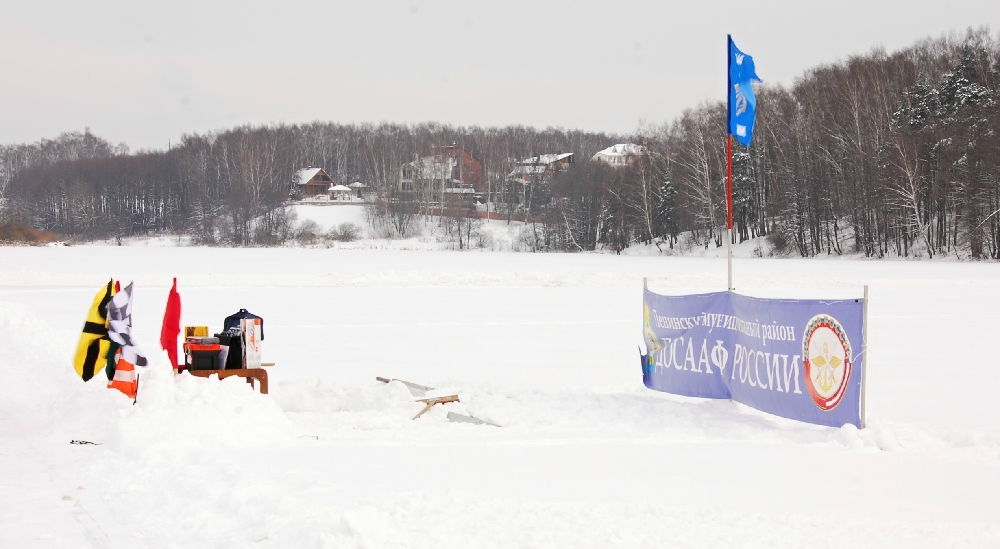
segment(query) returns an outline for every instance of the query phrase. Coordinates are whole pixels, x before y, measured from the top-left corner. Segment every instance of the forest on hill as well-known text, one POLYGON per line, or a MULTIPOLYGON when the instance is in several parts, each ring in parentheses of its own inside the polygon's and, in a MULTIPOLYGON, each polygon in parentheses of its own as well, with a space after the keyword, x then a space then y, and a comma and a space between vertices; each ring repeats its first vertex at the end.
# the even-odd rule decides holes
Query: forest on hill
MULTIPOLYGON (((436 124, 334 124, 246 126, 186 137, 167 151, 133 151, 86 132, 73 132, 35 143, 0 146, 0 223, 24 226, 82 240, 166 233, 191 235, 197 243, 236 246, 277 245, 295 234, 286 206, 295 188, 295 171, 306 166, 322 167, 338 183, 365 183, 371 230, 382 237, 407 237, 422 210, 419 202, 400 192, 400 166, 454 143, 480 160, 492 207, 508 219, 525 219, 531 228, 530 250, 548 251, 620 250, 637 243, 710 247, 725 245, 726 136, 724 100, 693 107, 671 122, 640 127, 631 135, 515 126, 488 128, 436 124), (517 192, 509 175, 524 158, 550 153, 573 153, 577 161, 553 178, 517 192), (643 145, 647 153, 624 168, 590 160, 595 153, 619 142, 643 145)), ((790 86, 764 85, 758 88, 757 122, 752 147, 734 146, 734 238, 738 241, 764 236, 775 253, 804 255, 859 253, 869 257, 950 255, 978 259, 1000 259, 1000 39, 983 28, 925 41, 892 53, 879 49, 808 70, 790 86)), ((474 218, 473 209, 446 209, 450 217, 474 218)))

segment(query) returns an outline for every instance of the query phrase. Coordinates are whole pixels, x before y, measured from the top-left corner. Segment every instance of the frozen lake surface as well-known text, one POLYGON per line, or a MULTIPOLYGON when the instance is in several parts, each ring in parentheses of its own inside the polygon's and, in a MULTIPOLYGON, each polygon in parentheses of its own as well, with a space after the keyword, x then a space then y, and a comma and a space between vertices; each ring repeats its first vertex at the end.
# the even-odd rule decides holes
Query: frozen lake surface
POLYGON ((0 248, 0 546, 9 547, 800 547, 804 545, 879 547, 1000 547, 1000 362, 995 317, 1000 305, 1000 265, 992 263, 839 259, 737 259, 735 265, 737 291, 761 297, 860 297, 864 283, 871 286, 867 430, 823 428, 772 417, 730 402, 680 398, 644 389, 639 364, 642 278, 662 294, 724 289, 725 259, 645 256, 315 249, 238 249, 80 246, 57 248, 0 248), (220 329, 223 318, 243 307, 265 318, 264 361, 273 361, 270 396, 259 395, 238 379, 219 381, 171 375, 157 344, 167 291, 176 275, 183 304, 182 323, 220 329), (137 406, 96 379, 83 384, 72 370, 71 358, 87 308, 98 288, 110 277, 135 283, 135 338, 155 363, 143 371, 137 406), (416 421, 409 419, 422 408, 402 385, 377 383, 376 375, 436 386, 434 395, 459 394, 462 402, 438 406, 416 421), (448 423, 447 411, 471 414, 503 427, 448 423), (102 445, 69 445, 72 438, 102 445))

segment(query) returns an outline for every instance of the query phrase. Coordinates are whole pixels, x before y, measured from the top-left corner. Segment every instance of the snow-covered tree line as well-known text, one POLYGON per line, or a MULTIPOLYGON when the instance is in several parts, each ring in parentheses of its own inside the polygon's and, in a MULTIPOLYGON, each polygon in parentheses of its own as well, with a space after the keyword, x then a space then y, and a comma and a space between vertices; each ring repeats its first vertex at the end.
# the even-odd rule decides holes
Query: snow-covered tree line
MULTIPOLYGON (((313 124, 245 127, 185 137, 168 151, 129 151, 85 132, 67 134, 33 144, 0 147, 0 212, 4 217, 69 236, 100 238, 167 232, 191 233, 199 242, 241 246, 278 244, 294 233, 284 205, 294 187, 294 170, 310 165, 324 168, 338 183, 363 182, 370 188, 369 219, 382 235, 408 236, 421 206, 398 192, 399 167, 454 142, 480 160, 494 210, 506 218, 527 220, 531 249, 578 251, 602 248, 620 250, 635 244, 724 246, 726 208, 725 105, 719 101, 688 110, 669 124, 641 127, 631 136, 557 129, 456 127, 438 124, 313 124), (517 161, 541 153, 573 152, 577 160, 568 171, 526 193, 507 178, 517 161), (645 144, 649 155, 623 169, 588 160, 596 151, 622 141, 645 144)), ((880 49, 808 71, 790 86, 762 86, 758 94, 758 118, 753 145, 748 150, 734 143, 734 234, 738 241, 764 236, 776 252, 807 255, 859 252, 872 257, 950 254, 978 258, 1000 258, 1000 45, 986 30, 917 43, 891 55, 880 49)), ((470 217, 475 212, 446 207, 448 215, 470 217)), ((456 223, 456 233, 467 240, 469 228, 456 223)))
POLYGON ((484 184, 495 190, 503 188, 505 177, 519 159, 554 150, 588 156, 623 137, 617 135, 515 126, 500 128, 459 128, 437 124, 357 124, 315 123, 306 125, 248 126, 202 135, 188 135, 167 151, 129 151, 125 146, 115 147, 89 133, 70 133, 34 144, 0 147, 0 178, 5 217, 68 236, 100 238, 150 234, 161 231, 190 233, 200 242, 239 246, 275 244, 289 237, 291 230, 284 206, 295 187, 294 172, 305 166, 323 167, 338 183, 364 182, 377 200, 393 213, 403 211, 392 234, 406 237, 407 208, 397 200, 399 168, 416 157, 430 155, 443 146, 458 143, 483 163, 484 184))
MULTIPOLYGON (((976 258, 1000 258, 1000 104, 1000 43, 984 29, 962 35, 924 41, 891 55, 880 49, 808 71, 790 87, 764 85, 758 92, 758 117, 753 144, 748 150, 734 143, 734 225, 738 240, 766 234, 774 248, 806 256, 854 251, 873 257, 950 254, 976 258)), ((651 132, 665 153, 665 169, 679 187, 678 212, 682 229, 691 230, 701 245, 723 245, 725 230, 725 110, 721 102, 688 111, 676 121, 651 132)))

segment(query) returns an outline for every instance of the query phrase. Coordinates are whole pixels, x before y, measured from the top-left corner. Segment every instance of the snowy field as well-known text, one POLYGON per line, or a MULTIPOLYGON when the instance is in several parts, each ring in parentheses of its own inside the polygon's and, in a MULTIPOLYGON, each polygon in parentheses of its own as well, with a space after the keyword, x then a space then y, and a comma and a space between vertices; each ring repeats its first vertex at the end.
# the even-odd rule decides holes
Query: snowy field
POLYGON ((297 204, 291 207, 298 222, 309 220, 316 222, 324 231, 328 231, 343 223, 353 223, 362 228, 366 227, 367 223, 364 213, 364 205, 352 204, 341 204, 333 202, 329 203, 309 204, 297 204))
POLYGON ((652 392, 642 386, 639 361, 642 277, 663 294, 724 289, 725 261, 716 258, 281 248, 263 249, 80 246, 43 248, 0 248, 0 547, 275 547, 574 547, 1000 547, 1000 366, 996 318, 1000 305, 1000 265, 993 263, 835 259, 740 259, 734 262, 738 292, 765 297, 860 297, 864 283, 871 287, 867 430, 822 428, 768 416, 729 401, 701 401, 652 392), (223 318, 242 307, 265 318, 264 361, 273 361, 270 396, 254 393, 243 381, 173 377, 157 344, 166 295, 175 275, 183 301, 183 322, 220 328, 223 318), (71 360, 86 311, 97 289, 111 277, 135 282, 135 336, 155 364, 142 372, 137 405, 96 379, 85 385, 72 370, 71 360), (379 384, 376 375, 436 386, 435 395, 459 394, 462 402, 438 406, 416 421, 410 420, 422 407, 401 384, 379 384), (475 415, 501 426, 449 423, 448 411, 475 415), (88 440, 101 445, 70 445, 69 440, 88 440))

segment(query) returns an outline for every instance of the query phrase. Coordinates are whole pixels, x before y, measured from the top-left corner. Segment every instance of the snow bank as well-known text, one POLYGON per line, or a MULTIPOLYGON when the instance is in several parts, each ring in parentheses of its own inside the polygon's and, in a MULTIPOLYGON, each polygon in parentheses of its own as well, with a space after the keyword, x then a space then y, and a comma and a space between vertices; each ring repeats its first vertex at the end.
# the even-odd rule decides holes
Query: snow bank
POLYGON ((3 306, 0 311, 0 381, 5 390, 5 409, 13 416, 29 415, 46 423, 53 436, 102 442, 113 449, 127 452, 137 448, 153 452, 175 451, 181 446, 189 448, 250 446, 279 441, 288 435, 291 425, 274 400, 247 389, 244 380, 230 378, 222 381, 196 378, 187 374, 175 377, 165 355, 152 357, 151 367, 137 369, 140 376, 140 397, 135 403, 120 393, 106 388, 107 379, 102 370, 86 384, 67 366, 73 349, 64 343, 72 336, 64 333, 60 344, 51 345, 52 330, 44 323, 27 317, 23 311, 3 306))

